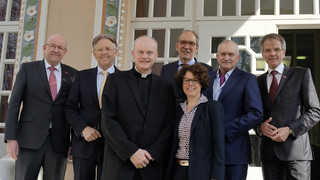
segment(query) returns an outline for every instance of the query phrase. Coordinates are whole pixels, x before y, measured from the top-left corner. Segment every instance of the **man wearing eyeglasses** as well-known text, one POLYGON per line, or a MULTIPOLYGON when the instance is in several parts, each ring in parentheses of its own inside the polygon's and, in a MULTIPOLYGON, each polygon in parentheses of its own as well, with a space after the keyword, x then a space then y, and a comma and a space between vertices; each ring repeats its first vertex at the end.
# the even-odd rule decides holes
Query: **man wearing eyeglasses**
POLYGON ((222 105, 224 110, 225 140, 225 180, 246 180, 248 166, 251 162, 251 157, 250 140, 248 131, 251 129, 256 127, 262 120, 263 112, 262 108, 263 108, 259 89, 256 78, 253 74, 240 70, 236 66, 239 61, 240 57, 238 45, 237 43, 231 40, 223 40, 218 46, 217 58, 219 65, 219 70, 211 72, 210 77, 211 78, 209 87, 205 93, 208 98, 219 101, 222 105))
POLYGON ((311 128, 319 122, 320 118, 320 106, 317 94, 313 81, 310 69, 306 68, 288 67, 283 64, 283 60, 286 52, 286 43, 284 38, 278 34, 272 33, 264 36, 260 42, 260 48, 264 59, 268 66, 268 71, 258 77, 258 83, 262 97, 264 114, 263 121, 258 127, 258 132, 260 136, 260 159, 262 163, 262 171, 264 180, 275 180, 292 179, 307 180, 311 179, 311 160, 313 160, 313 154, 308 132, 311 128))
POLYGON ((8 107, 6 120, 5 137, 7 144, 7 151, 10 156, 16 160, 15 165, 15 179, 37 179, 41 166, 43 169, 43 179, 48 180, 63 180, 65 175, 66 165, 70 139, 70 128, 65 118, 64 107, 71 87, 77 73, 75 69, 60 62, 67 52, 65 39, 60 35, 56 34, 48 37, 46 43, 43 47, 45 58, 44 60, 27 63, 22 64, 14 85, 8 107), (23 105, 20 114, 20 108, 23 103, 23 105))
MULTIPOLYGON (((160 76, 166 79, 171 82, 175 86, 174 80, 175 76, 184 64, 192 65, 196 63, 200 63, 205 66, 208 70, 208 72, 210 72, 214 69, 212 67, 206 64, 197 61, 197 60, 194 56, 195 53, 197 53, 199 47, 198 42, 199 39, 197 34, 194 32, 190 30, 183 30, 179 35, 176 44, 176 49, 178 53, 178 56, 179 60, 162 66, 160 76)), ((186 96, 184 94, 179 88, 175 87, 175 92, 177 100, 177 103, 182 101, 185 100, 186 96)))
POLYGON ((113 64, 115 58, 118 54, 116 38, 112 35, 108 34, 99 34, 92 41, 93 54, 99 66, 89 69, 80 71, 77 76, 73 85, 70 91, 69 97, 66 106, 66 117, 73 129, 72 144, 71 154, 73 158, 74 179, 76 180, 101 179, 104 147, 104 139, 102 135, 100 127, 101 111, 102 102, 100 98, 104 88, 104 82, 109 74, 119 71, 113 64))

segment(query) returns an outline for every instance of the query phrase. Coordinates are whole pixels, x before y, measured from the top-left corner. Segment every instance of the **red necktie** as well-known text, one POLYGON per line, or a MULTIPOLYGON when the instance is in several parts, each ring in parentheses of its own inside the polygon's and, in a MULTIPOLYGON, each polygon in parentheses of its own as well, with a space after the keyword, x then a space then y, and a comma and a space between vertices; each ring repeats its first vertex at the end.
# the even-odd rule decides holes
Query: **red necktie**
POLYGON ((220 73, 219 77, 220 75, 220 88, 222 85, 226 80, 225 79, 225 75, 221 75, 220 73))
POLYGON ((277 71, 273 70, 271 73, 273 77, 272 83, 271 84, 269 93, 271 101, 272 101, 273 104, 274 100, 276 93, 278 85, 277 79, 275 75, 277 74, 277 71))
POLYGON ((54 101, 57 95, 57 85, 56 78, 54 73, 55 69, 55 67, 51 67, 53 66, 49 67, 50 72, 51 70, 49 77, 49 81, 50 89, 52 97, 52 98, 54 101))

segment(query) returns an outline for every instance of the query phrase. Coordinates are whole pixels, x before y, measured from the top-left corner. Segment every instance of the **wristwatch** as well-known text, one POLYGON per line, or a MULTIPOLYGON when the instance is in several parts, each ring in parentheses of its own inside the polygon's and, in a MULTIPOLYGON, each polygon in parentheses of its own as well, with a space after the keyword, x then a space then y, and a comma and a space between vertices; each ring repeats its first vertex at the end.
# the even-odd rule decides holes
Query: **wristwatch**
POLYGON ((293 130, 289 127, 289 131, 290 135, 294 136, 294 134, 293 130))

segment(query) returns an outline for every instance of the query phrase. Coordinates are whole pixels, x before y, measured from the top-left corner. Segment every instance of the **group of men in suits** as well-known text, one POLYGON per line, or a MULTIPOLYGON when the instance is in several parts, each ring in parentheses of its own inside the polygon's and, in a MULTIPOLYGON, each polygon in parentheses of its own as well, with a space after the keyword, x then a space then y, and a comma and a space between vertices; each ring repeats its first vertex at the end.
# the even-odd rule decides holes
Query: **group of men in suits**
MULTIPOLYGON (((198 49, 198 36, 193 31, 185 30, 180 33, 176 45, 179 60, 162 67, 160 77, 152 73, 152 67, 158 56, 158 45, 155 39, 147 36, 140 36, 134 42, 132 53, 135 65, 131 70, 121 72, 112 64, 118 53, 116 39, 110 35, 101 34, 95 37, 92 43, 93 54, 98 63, 98 67, 78 72, 72 68, 61 63, 63 56, 67 53, 66 42, 61 35, 50 35, 43 47, 45 60, 22 64, 12 92, 7 113, 5 138, 8 154, 16 160, 16 179, 36 179, 42 165, 44 179, 64 179, 69 142, 70 124, 72 128, 72 153, 75 179, 135 179, 163 179, 166 166, 165 156, 172 135, 176 104, 185 100, 185 94, 174 86, 174 77, 183 64, 199 63, 194 56, 198 49), (19 108, 23 102, 21 113, 19 108)), ((246 180, 248 165, 251 161, 249 130, 255 128, 261 140, 261 156, 263 175, 265 179, 310 179, 310 162, 312 158, 308 132, 320 119, 320 106, 309 68, 289 68, 282 64, 286 49, 284 40, 279 34, 267 34, 261 41, 260 45, 262 54, 269 68, 268 72, 260 76, 257 81, 255 76, 236 68, 240 57, 238 44, 231 40, 222 41, 218 47, 217 58, 220 68, 214 71, 212 67, 202 63, 208 70, 211 79, 209 88, 203 93, 209 98, 220 102, 224 108, 225 130, 225 180, 246 180), (269 95, 270 90, 275 95, 269 95)))

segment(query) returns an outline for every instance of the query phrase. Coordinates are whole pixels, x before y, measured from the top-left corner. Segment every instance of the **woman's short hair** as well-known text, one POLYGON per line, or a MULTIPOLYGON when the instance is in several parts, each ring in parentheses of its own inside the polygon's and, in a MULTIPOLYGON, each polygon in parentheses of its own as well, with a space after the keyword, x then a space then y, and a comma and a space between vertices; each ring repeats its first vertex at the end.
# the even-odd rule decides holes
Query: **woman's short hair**
POLYGON ((209 82, 210 82, 207 68, 202 65, 198 63, 193 64, 195 65, 183 65, 183 66, 176 76, 175 79, 175 83, 178 88, 182 90, 183 90, 183 80, 185 75, 188 71, 192 73, 199 82, 201 86, 201 92, 202 92, 209 86, 209 82))

